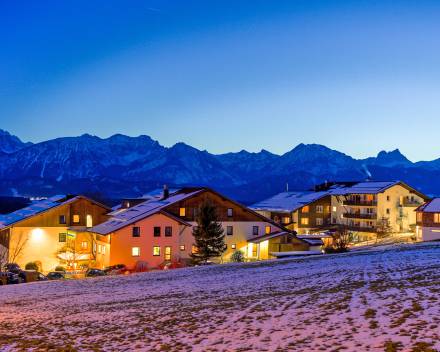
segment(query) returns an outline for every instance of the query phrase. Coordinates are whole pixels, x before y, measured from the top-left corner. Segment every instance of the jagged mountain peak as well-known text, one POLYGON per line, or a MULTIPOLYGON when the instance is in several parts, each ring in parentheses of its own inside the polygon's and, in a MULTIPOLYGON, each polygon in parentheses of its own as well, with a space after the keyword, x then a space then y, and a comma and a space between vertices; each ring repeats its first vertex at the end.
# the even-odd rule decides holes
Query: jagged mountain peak
POLYGON ((0 152, 8 154, 13 153, 24 148, 29 146, 33 144, 29 142, 27 143, 22 142, 17 136, 13 135, 7 131, 2 129, 0 129, 0 152))

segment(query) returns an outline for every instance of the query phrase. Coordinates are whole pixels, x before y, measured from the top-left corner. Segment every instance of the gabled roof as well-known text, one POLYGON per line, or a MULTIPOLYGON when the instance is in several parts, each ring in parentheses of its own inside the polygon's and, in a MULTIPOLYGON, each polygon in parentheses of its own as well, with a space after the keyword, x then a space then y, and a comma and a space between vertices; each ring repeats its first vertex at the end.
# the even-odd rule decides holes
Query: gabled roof
POLYGON ((367 181, 363 182, 360 182, 348 187, 337 185, 330 187, 329 190, 330 194, 337 196, 337 195, 360 194, 377 194, 381 193, 394 186, 399 185, 416 194, 424 199, 428 199, 428 197, 405 183, 401 181, 367 181))
POLYGON ((440 213, 440 198, 433 198, 433 199, 426 203, 422 205, 415 209, 415 211, 421 212, 434 213, 440 213))
POLYGON ((118 212, 113 212, 113 217, 107 221, 91 228, 89 231, 104 235, 107 235, 129 225, 158 213, 161 213, 174 219, 190 227, 191 225, 166 211, 166 208, 173 204, 190 198, 205 192, 210 192, 226 200, 227 200, 251 213, 256 217, 274 226, 281 231, 290 232, 283 227, 283 226, 245 206, 207 187, 196 187, 192 188, 183 188, 173 193, 166 199, 156 199, 146 200, 145 202, 118 212))
POLYGON ((27 219, 45 212, 57 207, 71 203, 72 203, 79 199, 86 199, 110 211, 110 208, 93 200, 81 195, 75 196, 61 195, 57 195, 46 199, 33 202, 32 204, 24 208, 18 210, 9 214, 1 215, 0 218, 0 230, 4 229, 20 222, 27 219))
POLYGON ((276 195, 268 199, 261 201, 250 206, 251 209, 256 210, 278 211, 281 212, 291 212, 303 207, 316 201, 330 194, 331 193, 323 191, 321 192, 305 191, 303 192, 283 192, 276 195))
POLYGON ((151 216, 160 213, 165 215, 190 226, 189 224, 165 211, 165 208, 175 203, 191 197, 204 191, 203 187, 194 189, 185 189, 175 192, 165 199, 157 199, 147 200, 144 202, 130 208, 125 209, 118 213, 113 213, 113 217, 105 222, 102 223, 89 229, 90 232, 106 235, 116 231, 124 227, 151 216))

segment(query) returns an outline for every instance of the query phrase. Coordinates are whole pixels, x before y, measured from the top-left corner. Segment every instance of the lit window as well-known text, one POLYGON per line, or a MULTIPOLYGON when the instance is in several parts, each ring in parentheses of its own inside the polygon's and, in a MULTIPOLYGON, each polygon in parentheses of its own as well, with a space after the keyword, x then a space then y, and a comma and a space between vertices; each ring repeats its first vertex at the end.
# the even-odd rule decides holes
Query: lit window
POLYGON ((106 248, 103 244, 102 246, 102 253, 104 256, 106 252, 106 248))
POLYGON ((100 245, 98 245, 98 249, 97 253, 100 254, 102 251, 102 246, 100 245))
POLYGON ((198 252, 198 248, 197 247, 193 245, 191 249, 192 254, 194 254, 198 252))
POLYGON ((153 249, 153 256, 160 256, 160 246, 154 246, 153 249))
POLYGON ((253 226, 253 234, 254 236, 258 236, 259 232, 259 226, 253 226))
POLYGON ((139 257, 140 255, 140 247, 132 247, 132 256, 135 257, 139 257))
POLYGON ((436 223, 440 223, 440 213, 434 213, 434 222, 436 223))
POLYGON ((166 226, 165 229, 165 236, 167 237, 171 237, 172 235, 172 227, 170 226, 166 226))
POLYGON ((316 213, 323 213, 323 206, 321 205, 317 205, 316 208, 316 213))
POLYGON ((154 227, 153 236, 156 237, 160 237, 161 235, 161 227, 154 227))
POLYGON ((59 218, 59 224, 66 224, 66 216, 64 215, 60 215, 59 218))
POLYGON ((302 213, 308 213, 309 211, 309 206, 304 206, 302 209, 302 213))
POLYGON ((185 217, 186 215, 186 208, 182 207, 179 209, 179 216, 181 217, 185 217))
POLYGON ((138 226, 132 228, 132 237, 140 237, 140 227, 136 227, 138 226))
POLYGON ((265 229, 265 234, 270 234, 271 232, 271 226, 266 226, 265 229))
POLYGON ((59 233, 59 242, 61 243, 65 243, 67 239, 67 234, 65 233, 59 233))
POLYGON ((185 251, 185 245, 180 245, 180 251, 185 251))
POLYGON ((304 217, 302 218, 301 219, 301 225, 308 225, 309 223, 309 218, 305 217, 304 217))
POLYGON ((81 241, 81 249, 87 249, 88 247, 88 242, 87 241, 83 241, 82 243, 81 241))
POLYGON ((418 212, 416 216, 417 216, 417 222, 422 222, 422 217, 423 213, 419 212, 418 212))
POLYGON ((323 225, 323 219, 321 218, 316 218, 316 225, 319 226, 323 225))
POLYGON ((233 215, 233 209, 232 208, 228 208, 227 211, 227 215, 228 217, 232 217, 233 215))
POLYGON ((76 214, 74 215, 73 216, 73 223, 78 224, 80 221, 80 216, 76 214))
POLYGON ((236 249, 236 244, 232 244, 231 247, 231 249, 236 249))
POLYGON ((257 257, 258 255, 258 249, 257 244, 252 244, 252 257, 257 257))
POLYGON ((171 259, 171 248, 170 246, 166 246, 165 249, 165 260, 170 261, 171 259))
POLYGON ((227 235, 232 236, 233 234, 233 226, 227 226, 227 235))
POLYGON ((335 206, 332 207, 334 213, 335 212, 337 211, 337 207, 335 206))
POLYGON ((94 241, 93 243, 93 252, 96 253, 97 249, 97 245, 94 241))
POLYGON ((289 224, 291 222, 291 218, 289 217, 284 217, 283 220, 284 225, 285 224, 289 224))
POLYGON ((91 215, 86 215, 86 227, 89 228, 93 227, 93 219, 91 215))

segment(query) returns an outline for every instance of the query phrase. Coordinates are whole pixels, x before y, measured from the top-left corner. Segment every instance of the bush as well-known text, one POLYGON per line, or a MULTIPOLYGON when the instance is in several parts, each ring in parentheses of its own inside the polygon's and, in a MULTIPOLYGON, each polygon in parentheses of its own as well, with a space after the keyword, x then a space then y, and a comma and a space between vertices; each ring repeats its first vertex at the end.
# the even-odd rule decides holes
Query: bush
POLYGON ((323 248, 325 254, 341 253, 348 252, 348 248, 337 248, 330 246, 323 248))
POLYGON ((56 266, 55 269, 56 272, 64 272, 66 271, 64 267, 62 266, 56 266))
POLYGON ((30 262, 25 265, 25 270, 39 271, 39 267, 37 263, 35 262, 30 262))
POLYGON ((244 262, 245 258, 244 253, 242 251, 238 250, 231 255, 231 261, 234 262, 244 262))

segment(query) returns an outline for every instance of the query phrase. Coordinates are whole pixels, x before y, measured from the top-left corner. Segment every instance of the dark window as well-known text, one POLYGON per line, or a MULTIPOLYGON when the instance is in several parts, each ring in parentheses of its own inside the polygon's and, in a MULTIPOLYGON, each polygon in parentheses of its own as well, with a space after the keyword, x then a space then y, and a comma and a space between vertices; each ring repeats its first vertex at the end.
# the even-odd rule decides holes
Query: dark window
POLYGON ((61 243, 65 243, 67 238, 67 234, 65 233, 59 233, 59 242, 61 243))
POLYGON ((259 226, 253 226, 253 235, 256 236, 259 234, 259 226))
POLYGON ((387 207, 386 212, 389 216, 390 212, 390 209, 388 208, 387 207))
POLYGON ((60 215, 59 218, 59 224, 66 224, 66 216, 64 215, 60 215))
POLYGON ((132 237, 140 237, 140 227, 133 227, 132 230, 132 237))
POLYGON ((229 236, 233 235, 233 226, 227 226, 227 235, 231 235, 229 236))
POLYGON ((161 235, 161 227, 154 227, 154 237, 160 237, 161 235))
POLYGON ((232 217, 233 215, 233 209, 232 208, 228 208, 227 211, 227 215, 228 217, 232 217))
POLYGON ((166 226, 165 229, 165 236, 167 237, 171 237, 172 235, 172 227, 170 226, 166 226))

